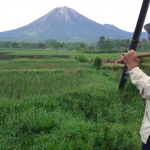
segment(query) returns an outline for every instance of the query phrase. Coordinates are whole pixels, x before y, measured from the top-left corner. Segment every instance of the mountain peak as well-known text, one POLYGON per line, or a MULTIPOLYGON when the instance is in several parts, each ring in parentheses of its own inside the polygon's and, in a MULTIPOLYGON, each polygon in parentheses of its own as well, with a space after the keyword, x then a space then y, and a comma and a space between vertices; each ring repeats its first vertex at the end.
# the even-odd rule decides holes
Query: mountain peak
POLYGON ((78 13, 74 10, 68 7, 64 6, 65 7, 59 7, 53 10, 54 13, 55 11, 55 17, 60 20, 61 19, 63 19, 65 21, 71 21, 72 16, 73 18, 77 18, 78 17, 78 13))

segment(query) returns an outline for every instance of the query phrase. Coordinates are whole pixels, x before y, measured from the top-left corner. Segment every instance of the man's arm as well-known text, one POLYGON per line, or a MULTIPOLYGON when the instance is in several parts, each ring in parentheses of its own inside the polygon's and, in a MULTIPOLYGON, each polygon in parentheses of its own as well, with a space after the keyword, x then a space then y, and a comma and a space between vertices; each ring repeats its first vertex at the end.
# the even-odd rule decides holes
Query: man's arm
POLYGON ((150 77, 143 72, 137 65, 138 64, 137 61, 137 55, 135 51, 133 50, 130 51, 126 54, 121 57, 121 58, 126 66, 128 67, 129 73, 129 74, 131 78, 132 83, 140 90, 140 95, 141 93, 142 98, 149 99, 150 99, 150 77))

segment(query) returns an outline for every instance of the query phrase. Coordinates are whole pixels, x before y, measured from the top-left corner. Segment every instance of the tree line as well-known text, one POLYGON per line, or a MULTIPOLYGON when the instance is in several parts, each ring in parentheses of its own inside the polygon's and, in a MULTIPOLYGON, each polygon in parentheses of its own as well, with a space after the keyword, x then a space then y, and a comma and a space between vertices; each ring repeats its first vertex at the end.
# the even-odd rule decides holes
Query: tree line
MULTIPOLYGON (((131 39, 107 39, 103 36, 101 36, 97 42, 97 48, 103 51, 108 52, 114 52, 123 51, 123 52, 128 50, 131 43, 131 39)), ((138 46, 138 50, 141 51, 145 51, 149 50, 150 47, 149 46, 148 40, 147 39, 143 39, 139 41, 138 46)))
MULTIPOLYGON (((107 39, 103 36, 100 36, 100 37, 97 42, 93 43, 75 42, 60 42, 56 40, 48 40, 44 42, 38 42, 34 43, 26 42, 19 42, 1 41, 0 44, 0 48, 9 48, 28 49, 39 49, 52 48, 57 50, 61 49, 70 50, 68 51, 75 50, 87 52, 98 53, 109 53, 122 52, 127 51, 130 45, 131 41, 130 39, 107 39)), ((143 39, 139 41, 138 48, 139 51, 146 51, 150 49, 147 39, 143 39)))

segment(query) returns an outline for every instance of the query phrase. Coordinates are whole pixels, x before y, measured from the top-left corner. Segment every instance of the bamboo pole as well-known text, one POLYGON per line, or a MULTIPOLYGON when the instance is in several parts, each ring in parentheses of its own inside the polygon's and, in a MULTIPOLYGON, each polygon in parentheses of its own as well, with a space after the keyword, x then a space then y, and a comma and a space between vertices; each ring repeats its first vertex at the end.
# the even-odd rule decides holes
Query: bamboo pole
MULTIPOLYGON (((103 63, 118 63, 123 64, 123 63, 122 59, 117 59, 119 60, 103 60, 103 63)), ((144 53, 140 54, 137 54, 137 58, 148 57, 150 57, 150 53, 144 53)))
MULTIPOLYGON (((150 56, 150 53, 143 53, 141 54, 137 54, 137 58, 148 57, 150 56)), ((123 63, 122 59, 115 60, 116 63, 122 63, 123 65, 123 63)))

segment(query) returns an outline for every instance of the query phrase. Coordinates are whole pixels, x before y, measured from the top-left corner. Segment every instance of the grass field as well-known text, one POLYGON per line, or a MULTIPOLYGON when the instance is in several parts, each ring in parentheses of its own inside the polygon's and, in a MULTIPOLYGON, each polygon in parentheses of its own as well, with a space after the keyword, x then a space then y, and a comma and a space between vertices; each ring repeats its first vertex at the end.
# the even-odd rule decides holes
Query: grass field
POLYGON ((50 49, 32 50, 25 50, 1 49, 0 52, 0 131, 0 150, 136 150, 140 149, 141 143, 139 132, 144 111, 145 103, 143 99, 141 99, 138 91, 131 83, 129 78, 123 90, 118 90, 118 86, 122 70, 123 65, 117 64, 102 64, 102 68, 99 70, 93 69, 93 62, 96 57, 100 57, 102 59, 109 59, 113 60, 119 58, 121 54, 95 54, 81 53, 74 51, 55 51, 50 49), (74 58, 79 55, 83 55, 89 60, 83 63, 79 62, 74 58))

